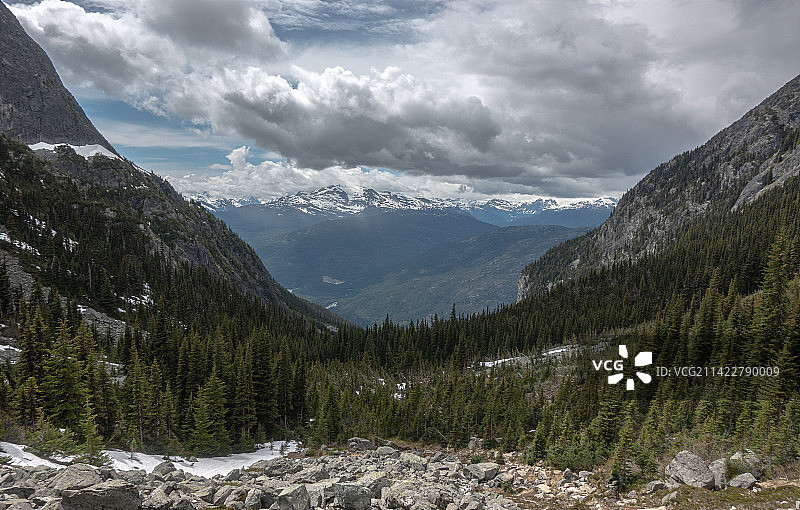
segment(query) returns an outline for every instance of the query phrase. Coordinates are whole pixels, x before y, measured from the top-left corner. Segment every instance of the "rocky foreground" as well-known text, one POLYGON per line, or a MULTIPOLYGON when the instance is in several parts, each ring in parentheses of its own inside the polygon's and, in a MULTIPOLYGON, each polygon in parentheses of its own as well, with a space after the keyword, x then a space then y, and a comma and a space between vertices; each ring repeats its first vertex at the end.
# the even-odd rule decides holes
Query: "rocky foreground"
POLYGON ((507 498, 486 489, 486 484, 497 478, 499 466, 493 463, 463 464, 454 456, 441 453, 428 457, 386 446, 375 448, 367 441, 351 441, 352 451, 323 456, 292 459, 281 457, 256 463, 246 469, 234 469, 226 475, 207 478, 187 474, 166 460, 150 473, 141 470, 121 471, 78 464, 60 470, 39 466, 34 468, 8 467, 0 469, 0 509, 95 510, 123 510, 144 508, 152 510, 225 508, 238 509, 309 510, 313 508, 334 508, 343 510, 394 509, 434 510, 448 508, 452 510, 518 510, 517 505, 507 498))
MULTIPOLYGON (((680 485, 717 489, 738 484, 739 480, 722 480, 719 470, 714 470, 688 452, 680 452, 666 469, 665 481, 654 481, 640 491, 620 495, 614 479, 599 479, 589 471, 553 470, 540 465, 529 466, 511 461, 504 465, 491 462, 463 463, 456 455, 439 453, 425 455, 415 451, 401 451, 389 446, 375 447, 368 439, 352 438, 347 451, 332 452, 325 456, 294 459, 282 457, 257 462, 249 467, 209 478, 188 474, 165 461, 148 473, 142 470, 121 471, 78 464, 60 470, 46 467, 0 467, 0 510, 124 510, 135 509, 162 510, 177 509, 364 510, 516 510, 523 508, 571 508, 576 504, 586 505, 579 508, 646 508, 654 502, 664 508, 677 502, 676 492, 665 493, 680 485)), ((751 489, 755 484, 755 476, 748 471, 747 484, 751 489)), ((787 508, 794 508, 795 504, 785 501, 787 508)))

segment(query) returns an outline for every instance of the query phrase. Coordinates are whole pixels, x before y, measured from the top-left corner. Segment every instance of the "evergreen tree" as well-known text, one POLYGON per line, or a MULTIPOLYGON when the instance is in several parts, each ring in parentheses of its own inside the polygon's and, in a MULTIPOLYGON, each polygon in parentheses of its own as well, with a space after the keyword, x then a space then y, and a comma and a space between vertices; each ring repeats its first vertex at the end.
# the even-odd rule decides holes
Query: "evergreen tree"
POLYGON ((59 327, 52 355, 47 364, 47 372, 43 386, 43 391, 49 418, 58 427, 68 428, 73 431, 79 431, 81 422, 84 415, 84 402, 89 397, 84 379, 85 373, 83 365, 78 361, 66 321, 62 321, 59 327))

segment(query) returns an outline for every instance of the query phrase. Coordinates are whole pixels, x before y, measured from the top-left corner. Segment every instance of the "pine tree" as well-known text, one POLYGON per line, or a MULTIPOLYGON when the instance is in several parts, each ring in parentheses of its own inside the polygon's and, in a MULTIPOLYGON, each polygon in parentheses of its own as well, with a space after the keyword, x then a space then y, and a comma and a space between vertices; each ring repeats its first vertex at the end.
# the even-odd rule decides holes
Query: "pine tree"
POLYGON ((31 427, 35 428, 42 414, 41 409, 41 400, 38 386, 34 377, 30 377, 17 389, 15 401, 15 406, 20 422, 26 427, 31 427))
POLYGON ((101 435, 97 432, 96 417, 87 396, 83 410, 83 416, 80 429, 83 438, 85 455, 81 460, 90 464, 105 464, 109 459, 101 452, 104 447, 101 435))
POLYGON ((43 392, 49 418, 56 426, 78 431, 84 414, 84 401, 89 397, 85 383, 85 371, 83 365, 78 361, 66 321, 62 321, 59 327, 55 344, 52 355, 47 364, 47 372, 43 386, 43 392))
POLYGON ((282 343, 274 364, 273 374, 274 386, 277 391, 277 405, 284 429, 288 429, 289 425, 288 421, 291 411, 292 397, 291 362, 288 352, 288 348, 284 339, 282 343))
POLYGON ((256 422, 252 375, 252 361, 250 355, 244 353, 241 348, 237 357, 237 378, 232 411, 232 423, 234 434, 234 440, 237 450, 250 450, 254 445, 253 428, 256 422))
POLYGON ((635 441, 636 431, 635 417, 636 411, 636 403, 632 401, 627 405, 623 418, 623 425, 619 432, 619 437, 612 461, 612 471, 618 474, 623 483, 628 480, 633 476, 632 463, 639 455, 639 451, 635 441))
POLYGON ((192 446, 197 454, 222 455, 230 453, 231 447, 230 437, 226 425, 226 411, 225 407, 226 391, 224 384, 214 371, 199 393, 195 403, 194 416, 195 424, 192 441, 192 446))

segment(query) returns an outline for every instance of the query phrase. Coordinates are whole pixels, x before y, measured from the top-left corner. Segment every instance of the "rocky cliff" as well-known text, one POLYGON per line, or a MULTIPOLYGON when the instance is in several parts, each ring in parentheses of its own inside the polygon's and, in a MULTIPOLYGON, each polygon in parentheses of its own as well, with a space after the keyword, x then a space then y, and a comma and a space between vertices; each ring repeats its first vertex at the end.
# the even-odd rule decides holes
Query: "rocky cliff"
POLYGON ((734 211, 753 201, 768 189, 780 185, 800 171, 800 75, 701 146, 677 156, 657 167, 621 198, 615 210, 606 222, 586 235, 558 246, 524 269, 518 281, 518 300, 532 295, 559 281, 574 277, 596 268, 655 254, 671 243, 686 225, 705 215, 712 207, 721 206, 734 211))
POLYGON ((113 152, 113 148, 91 123, 75 99, 63 85, 48 56, 25 32, 16 18, 4 4, 0 1, 0 131, 21 142, 28 144, 40 142, 80 145, 100 144, 113 152))

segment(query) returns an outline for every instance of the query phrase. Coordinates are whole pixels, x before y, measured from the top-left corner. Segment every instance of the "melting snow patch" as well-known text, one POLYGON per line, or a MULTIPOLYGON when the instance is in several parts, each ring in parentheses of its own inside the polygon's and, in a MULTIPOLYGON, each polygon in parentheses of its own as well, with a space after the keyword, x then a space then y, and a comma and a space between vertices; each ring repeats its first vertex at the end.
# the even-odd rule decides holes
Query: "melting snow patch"
POLYGON ((102 155, 114 159, 121 159, 104 147, 98 144, 84 145, 79 146, 70 144, 51 144, 43 142, 40 142, 35 144, 29 145, 30 149, 35 150, 45 150, 54 151, 59 145, 67 145, 73 149, 77 154, 85 158, 97 155, 102 155))
POLYGON ((507 364, 517 363, 523 358, 517 357, 511 357, 513 358, 508 358, 490 361, 482 362, 479 364, 484 367, 491 368, 497 366, 501 366, 507 364))
POLYGON ((4 232, 0 232, 0 240, 8 242, 21 249, 27 251, 36 255, 40 255, 37 249, 36 249, 27 243, 20 241, 15 240, 11 238, 8 234, 4 232))
MULTIPOLYGON (((209 478, 219 474, 224 475, 236 468, 248 467, 259 460, 267 460, 278 457, 285 453, 298 451, 298 445, 295 441, 288 442, 281 452, 284 442, 278 441, 270 444, 263 445, 255 452, 236 454, 220 457, 202 458, 192 463, 180 457, 170 458, 177 468, 189 473, 209 478)), ((160 455, 127 452, 119 450, 104 450, 104 453, 110 457, 112 461, 111 467, 118 471, 123 470, 142 469, 148 472, 164 461, 164 457, 160 455)), ((4 442, 0 442, 0 447, 5 455, 11 457, 10 464, 21 466, 33 466, 42 465, 55 468, 62 468, 66 466, 54 463, 25 451, 26 446, 4 442)))
POLYGON ((33 466, 42 465, 53 468, 57 468, 64 467, 41 458, 31 453, 25 451, 26 446, 5 442, 0 442, 0 450, 2 450, 2 454, 11 458, 10 463, 11 465, 22 466, 33 466))

